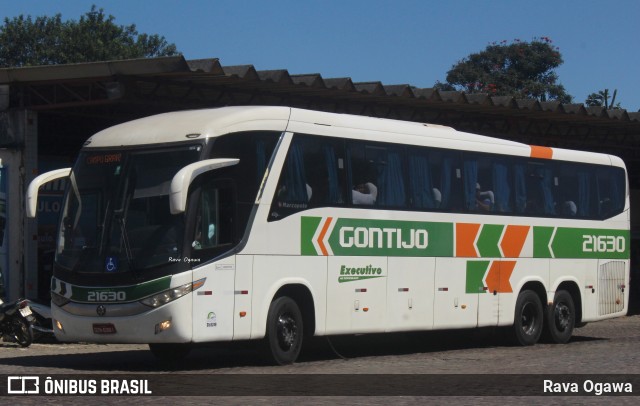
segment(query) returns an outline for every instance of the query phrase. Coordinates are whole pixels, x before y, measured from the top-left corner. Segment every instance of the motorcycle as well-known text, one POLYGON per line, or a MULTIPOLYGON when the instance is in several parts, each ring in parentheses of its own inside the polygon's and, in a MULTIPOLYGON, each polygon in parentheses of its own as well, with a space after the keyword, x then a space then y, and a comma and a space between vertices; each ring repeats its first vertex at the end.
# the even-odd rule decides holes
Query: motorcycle
POLYGON ((31 326, 36 321, 30 308, 27 300, 20 299, 14 302, 4 304, 0 298, 0 333, 5 341, 16 342, 22 347, 26 347, 30 346, 33 340, 33 334, 31 326))
POLYGON ((40 302, 27 299, 28 304, 34 316, 34 320, 31 326, 33 334, 33 342, 56 342, 52 325, 51 311, 50 307, 40 302))

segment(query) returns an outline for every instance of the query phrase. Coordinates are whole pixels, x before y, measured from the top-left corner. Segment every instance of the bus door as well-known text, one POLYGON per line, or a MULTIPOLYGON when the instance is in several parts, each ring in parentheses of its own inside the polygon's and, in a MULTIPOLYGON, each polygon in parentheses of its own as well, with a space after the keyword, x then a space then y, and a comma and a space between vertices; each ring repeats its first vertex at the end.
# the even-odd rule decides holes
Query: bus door
POLYGON ((384 332, 385 328, 388 264, 388 257, 374 256, 329 256, 328 261, 327 304, 327 333, 334 334, 357 332, 384 332))
POLYGON ((387 284, 387 298, 388 304, 387 319, 385 323, 386 331, 428 330, 433 328, 434 287, 436 258, 431 257, 389 257, 389 274, 387 284))
POLYGON ((501 294, 505 293, 505 289, 501 286, 502 281, 501 276, 510 274, 515 262, 513 261, 503 261, 499 259, 491 259, 493 260, 477 261, 472 262, 474 265, 467 264, 467 273, 469 280, 468 291, 476 290, 478 295, 478 327, 493 326, 498 325, 500 314, 500 306, 501 294), (482 279, 478 278, 482 274, 482 279))
POLYGON ((235 240, 235 188, 231 182, 211 181, 202 185, 199 190, 191 195, 197 202, 192 203, 190 208, 195 208, 194 214, 189 215, 192 226, 187 228, 187 237, 191 242, 190 254, 176 260, 188 261, 193 267, 193 282, 205 279, 204 285, 192 294, 193 306, 193 342, 232 340, 234 330, 234 311, 236 255, 224 255, 231 250, 235 240), (218 256, 222 259, 215 260, 218 256))
POLYGON ((434 328, 463 328, 476 327, 478 323, 478 303, 481 292, 480 287, 483 275, 480 270, 476 269, 478 262, 467 258, 436 258, 436 265, 434 295, 434 328), (469 280, 469 275, 473 276, 469 280))

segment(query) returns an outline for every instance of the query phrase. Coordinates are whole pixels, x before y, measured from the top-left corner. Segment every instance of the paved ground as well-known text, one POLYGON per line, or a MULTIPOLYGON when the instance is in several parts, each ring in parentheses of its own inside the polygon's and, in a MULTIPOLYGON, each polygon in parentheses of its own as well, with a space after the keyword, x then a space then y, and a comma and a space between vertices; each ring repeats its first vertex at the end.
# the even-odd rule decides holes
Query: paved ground
MULTIPOLYGON (((294 377, 300 384, 300 376, 318 374, 339 374, 347 380, 356 377, 367 378, 366 374, 477 374, 478 377, 504 379, 500 374, 554 374, 553 379, 572 374, 640 374, 640 316, 637 315, 590 324, 576 331, 570 343, 566 345, 541 344, 531 347, 519 347, 506 345, 499 332, 484 329, 467 331, 418 333, 399 335, 336 337, 329 342, 324 338, 312 341, 298 363, 282 367, 270 366, 261 361, 253 347, 238 346, 195 349, 183 362, 169 368, 159 365, 144 345, 49 344, 34 344, 25 350, 9 343, 0 343, 0 374, 14 375, 53 374, 160 374, 175 378, 175 374, 212 376, 219 374, 241 374, 251 378, 253 374, 286 374, 283 379, 294 377)), ((499 403, 554 404, 600 404, 604 403, 635 404, 637 399, 626 397, 607 398, 491 397, 486 398, 458 397, 425 398, 408 396, 402 397, 315 397, 305 398, 279 397, 233 397, 216 398, 216 403, 245 404, 288 404, 302 400, 305 404, 332 404, 336 403, 361 404, 413 404, 417 402, 477 404, 499 403)), ((13 398, 21 404, 74 404, 87 404, 98 399, 65 397, 49 398, 13 398)), ((210 404, 212 399, 201 397, 181 398, 180 404, 210 404)), ((159 404, 167 400, 155 397, 136 398, 136 402, 159 404)), ((123 398, 106 398, 118 402, 123 398)), ((640 393, 640 384, 633 392, 640 393)), ((387 384, 395 385, 391 378, 387 384)))

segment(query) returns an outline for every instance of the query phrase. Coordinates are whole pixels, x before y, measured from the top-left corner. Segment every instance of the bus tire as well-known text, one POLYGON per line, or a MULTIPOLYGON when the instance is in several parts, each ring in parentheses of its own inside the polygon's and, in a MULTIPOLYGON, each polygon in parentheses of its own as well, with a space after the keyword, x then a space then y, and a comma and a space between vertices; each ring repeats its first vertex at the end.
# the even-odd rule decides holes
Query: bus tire
POLYGON ((575 325, 575 307, 572 296, 566 290, 560 290, 555 293, 552 305, 548 306, 546 314, 545 327, 544 335, 546 340, 554 343, 563 344, 567 343, 571 338, 575 325))
POLYGON ((191 350, 191 345, 188 343, 151 343, 149 346, 151 352, 162 364, 173 364, 185 358, 191 350))
POLYGON ((288 296, 282 296, 274 300, 270 305, 267 320, 265 343, 268 357, 277 365, 284 365, 291 364, 295 362, 302 348, 303 334, 303 321, 301 312, 296 302, 288 296))
POLYGON ((543 309, 539 296, 533 291, 529 290, 525 290, 519 293, 516 303, 513 330, 513 336, 515 343, 524 346, 534 345, 540 338, 543 328, 543 309))

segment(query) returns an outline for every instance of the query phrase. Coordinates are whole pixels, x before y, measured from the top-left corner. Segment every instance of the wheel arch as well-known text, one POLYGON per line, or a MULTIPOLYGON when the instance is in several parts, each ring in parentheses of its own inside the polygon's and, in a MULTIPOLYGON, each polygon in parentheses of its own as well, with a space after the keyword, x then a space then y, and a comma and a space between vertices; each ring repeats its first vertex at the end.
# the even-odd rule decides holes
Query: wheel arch
POLYGON ((524 283, 519 289, 518 294, 526 290, 530 290, 534 292, 540 299, 544 307, 548 302, 548 298, 546 289, 543 282, 539 280, 531 280, 524 283))
POLYGON ((313 336, 316 330, 315 309, 315 304, 312 293, 306 285, 299 283, 288 283, 288 284, 281 286, 272 297, 271 301, 275 300, 280 297, 287 296, 294 300, 298 306, 302 315, 305 336, 313 336))

